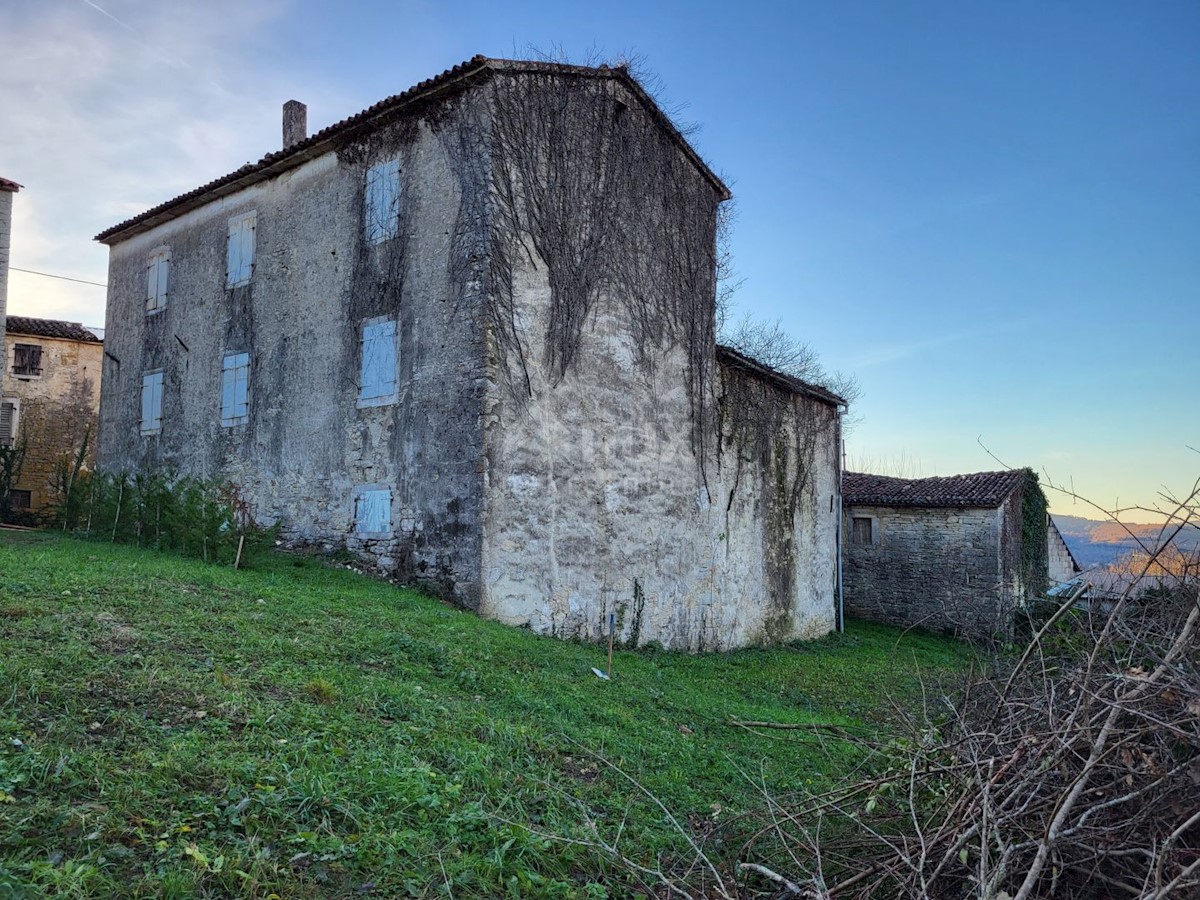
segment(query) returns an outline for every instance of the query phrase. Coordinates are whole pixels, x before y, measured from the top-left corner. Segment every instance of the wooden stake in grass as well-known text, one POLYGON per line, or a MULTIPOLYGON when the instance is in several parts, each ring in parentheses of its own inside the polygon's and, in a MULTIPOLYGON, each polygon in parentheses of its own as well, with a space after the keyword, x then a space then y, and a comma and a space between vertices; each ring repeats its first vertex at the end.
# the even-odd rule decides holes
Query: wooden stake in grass
POLYGON ((607 675, 611 678, 615 627, 615 613, 610 612, 609 617, 608 655, 607 675))
POLYGON ((244 546, 245 536, 244 531, 239 537, 238 550, 237 548, 234 567, 236 571, 239 568, 244 546))

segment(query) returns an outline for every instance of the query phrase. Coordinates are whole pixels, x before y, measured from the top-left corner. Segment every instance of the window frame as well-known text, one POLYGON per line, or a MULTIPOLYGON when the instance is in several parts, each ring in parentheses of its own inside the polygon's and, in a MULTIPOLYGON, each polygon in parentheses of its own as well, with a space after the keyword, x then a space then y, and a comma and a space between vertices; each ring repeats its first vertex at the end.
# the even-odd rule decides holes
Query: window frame
POLYGON ((149 370, 142 373, 140 400, 141 398, 141 407, 140 432, 143 435, 155 435, 161 433, 164 418, 165 370, 161 369, 149 370), (147 412, 146 395, 147 387, 154 385, 157 378, 158 395, 157 412, 157 426, 147 427, 146 410, 147 412))
POLYGON ((146 315, 152 315, 162 312, 166 307, 170 293, 171 261, 171 252, 169 246, 164 245, 154 249, 147 255, 147 280, 146 315))
POLYGON ((368 167, 364 175, 363 230, 364 241, 370 246, 376 246, 398 236, 401 201, 401 177, 400 158, 396 156, 375 163, 368 167))
POLYGON ((872 516, 855 516, 851 515, 851 541, 855 546, 868 547, 875 546, 878 541, 878 531, 876 519, 872 516), (861 523, 866 523, 866 540, 861 539, 860 528, 861 523))
POLYGON ((0 408, 6 406, 10 407, 12 411, 10 417, 10 432, 7 437, 0 433, 0 447, 9 447, 15 445, 20 433, 20 410, 21 404, 19 398, 11 397, 0 398, 0 408))
POLYGON ((399 322, 392 317, 382 316, 367 319, 361 322, 359 332, 359 349, 358 394, 356 405, 359 409, 384 406, 396 403, 398 399, 399 373, 399 322), (381 381, 377 384, 368 380, 375 369, 386 370, 386 363, 369 365, 368 352, 378 353, 378 345, 390 336, 391 373, 390 390, 385 390, 390 382, 381 381), (367 394, 368 390, 378 389, 379 393, 367 394))
POLYGON ((249 352, 226 353, 222 359, 220 405, 220 423, 222 428, 231 428, 246 424, 249 419, 251 361, 249 352), (231 381, 233 394, 230 407, 226 407, 226 380, 231 381), (242 396, 238 398, 238 374, 244 372, 242 380, 242 396), (238 411, 240 405, 241 414, 231 415, 227 413, 238 411))
POLYGON ((257 245, 256 234, 257 215, 256 210, 250 210, 231 217, 227 224, 226 269, 226 290, 247 285, 252 282, 256 266, 257 245), (241 239, 236 260, 239 264, 235 273, 233 250, 235 233, 240 236, 248 234, 248 261, 243 258, 246 251, 246 241, 241 239), (243 277, 242 269, 246 270, 243 277))
POLYGON ((24 380, 41 379, 44 374, 43 360, 45 356, 45 347, 41 344, 13 341, 11 360, 9 366, 9 371, 12 377, 24 380), (20 352, 29 350, 36 351, 34 364, 31 371, 17 371, 17 359, 20 352))

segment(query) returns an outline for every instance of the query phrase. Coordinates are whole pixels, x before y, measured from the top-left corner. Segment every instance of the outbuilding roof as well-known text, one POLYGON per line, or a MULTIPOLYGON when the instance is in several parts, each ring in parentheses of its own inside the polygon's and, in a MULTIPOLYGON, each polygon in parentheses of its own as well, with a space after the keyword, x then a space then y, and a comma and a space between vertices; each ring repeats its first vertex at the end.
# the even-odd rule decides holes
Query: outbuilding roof
POLYGON ((6 315, 6 331, 11 335, 27 335, 70 340, 91 343, 103 343, 99 337, 79 323, 11 315, 6 315))
POLYGON ((847 406, 848 402, 843 398, 821 386, 800 379, 777 370, 731 347, 717 344, 716 353, 718 361, 773 383, 793 393, 804 394, 831 405, 847 406))
POLYGON ((18 192, 23 186, 12 180, 0 177, 0 191, 12 192, 13 193, 18 192))
POLYGON ((871 505, 901 507, 954 508, 988 508, 1000 506, 1016 489, 1024 484, 1028 474, 1025 469, 917 479, 906 479, 862 473, 846 472, 843 477, 842 495, 844 503, 854 505, 871 505))
POLYGON ((177 217, 212 200, 278 175, 334 148, 335 142, 369 130, 415 103, 449 96, 449 87, 501 71, 521 73, 538 73, 619 79, 655 118, 724 200, 731 196, 727 187, 707 165, 670 119, 624 66, 589 67, 547 62, 498 59, 478 55, 400 93, 387 98, 284 149, 267 154, 256 163, 248 163, 237 170, 107 229, 96 236, 97 241, 110 244, 117 238, 130 236, 177 217))

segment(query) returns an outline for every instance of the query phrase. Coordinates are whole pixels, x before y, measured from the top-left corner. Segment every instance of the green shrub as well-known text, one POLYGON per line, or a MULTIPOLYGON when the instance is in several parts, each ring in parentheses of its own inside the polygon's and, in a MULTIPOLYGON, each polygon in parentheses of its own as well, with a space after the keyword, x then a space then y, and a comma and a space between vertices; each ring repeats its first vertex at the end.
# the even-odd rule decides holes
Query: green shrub
POLYGON ((70 509, 60 513, 59 524, 66 531, 101 540, 175 552, 213 562, 234 563, 241 545, 243 565, 260 549, 273 545, 278 526, 262 527, 254 522, 236 484, 169 474, 117 474, 80 472, 75 475, 70 509))

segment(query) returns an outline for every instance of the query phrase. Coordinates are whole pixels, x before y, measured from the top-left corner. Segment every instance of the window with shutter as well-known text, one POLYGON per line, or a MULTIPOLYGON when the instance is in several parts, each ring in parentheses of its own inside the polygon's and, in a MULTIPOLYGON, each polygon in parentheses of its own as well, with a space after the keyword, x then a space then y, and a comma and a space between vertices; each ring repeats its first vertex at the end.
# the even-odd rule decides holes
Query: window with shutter
POLYGON ((157 433, 161 431, 162 422, 164 373, 160 371, 144 373, 142 378, 141 401, 142 414, 141 421, 141 434, 148 434, 157 433))
POLYGON ((872 519, 868 517, 852 517, 852 534, 853 542, 858 545, 871 545, 873 542, 873 526, 872 519))
POLYGON ((146 307, 147 313, 156 313, 165 307, 169 288, 170 254, 169 248, 161 247, 152 252, 148 257, 147 266, 147 284, 146 307))
POLYGON ((248 353, 226 355, 223 360, 221 386, 221 425, 227 427, 248 423, 248 393, 250 358, 248 353))
POLYGON ((230 219, 228 227, 227 260, 227 289, 250 283, 254 269, 255 248, 256 212, 249 212, 230 219))
POLYGON ((364 486, 356 489, 354 510, 355 532, 361 536, 379 536, 391 534, 391 488, 381 488, 374 486, 364 486))
POLYGON ((400 185, 399 159, 395 158, 375 164, 367 170, 365 184, 364 221, 364 235, 368 244, 378 244, 397 235, 399 220, 400 185))
POLYGON ((395 402, 397 395, 397 323, 393 320, 372 320, 364 323, 362 332, 359 407, 380 406, 395 402))
POLYGON ((14 349, 12 375, 22 377, 37 377, 42 375, 42 346, 16 343, 14 349))
POLYGON ((15 401, 5 400, 0 405, 0 446, 11 446, 16 439, 18 423, 17 405, 15 401))

